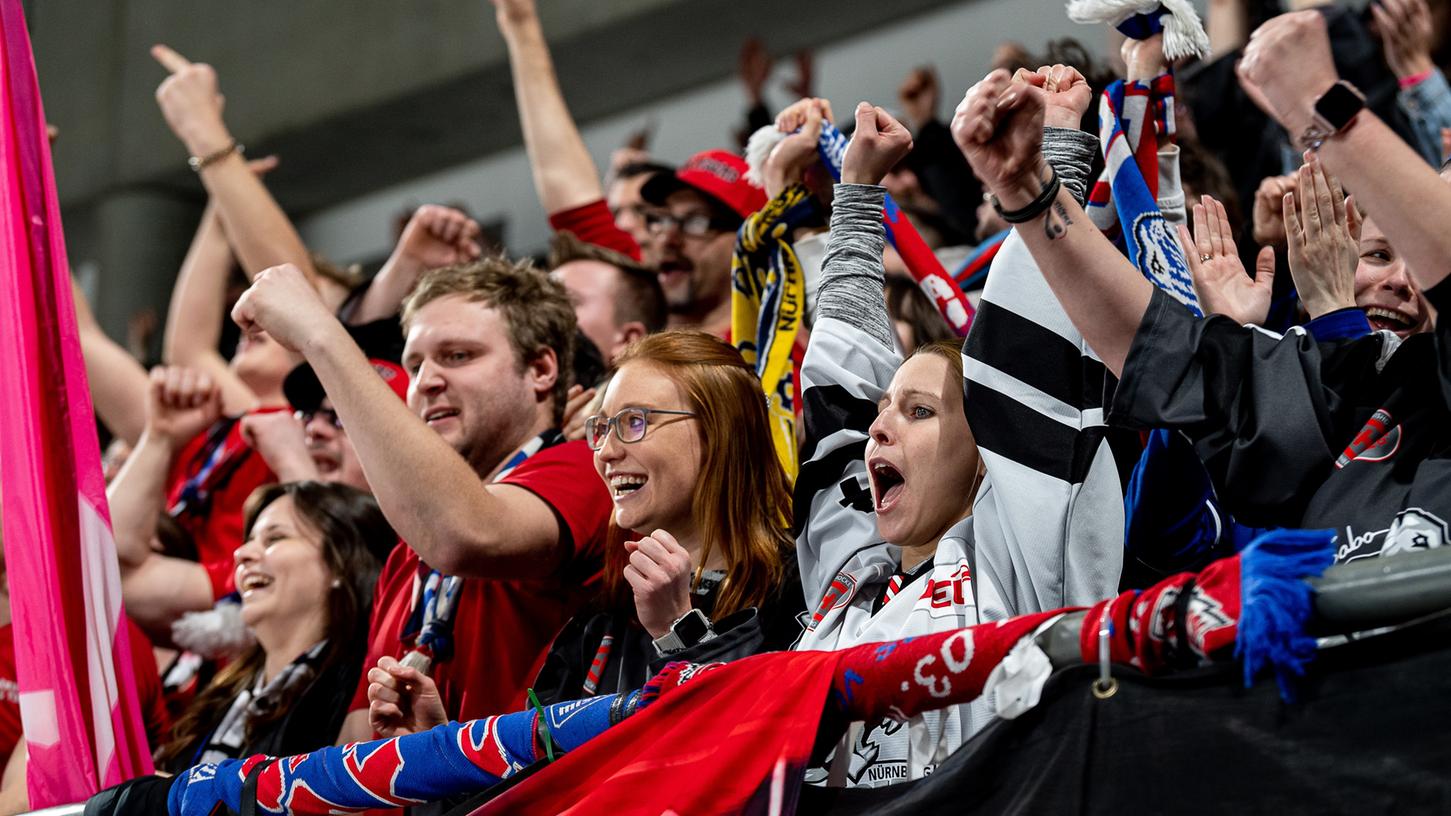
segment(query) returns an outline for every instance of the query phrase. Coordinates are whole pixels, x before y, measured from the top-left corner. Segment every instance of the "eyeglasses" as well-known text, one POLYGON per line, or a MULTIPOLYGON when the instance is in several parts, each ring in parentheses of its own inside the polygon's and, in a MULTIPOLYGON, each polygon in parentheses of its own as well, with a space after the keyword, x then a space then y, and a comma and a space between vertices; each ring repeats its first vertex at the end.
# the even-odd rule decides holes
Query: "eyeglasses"
POLYGON ((643 439, 650 424, 651 414, 687 416, 695 416, 695 412, 646 408, 626 408, 612 417, 597 415, 587 418, 585 424, 585 438, 590 448, 595 451, 602 449, 610 429, 614 429, 617 438, 623 443, 634 443, 643 439))
POLYGON ((698 213, 680 217, 654 211, 647 211, 644 215, 645 226, 653 234, 661 234, 674 227, 679 228, 684 235, 697 238, 735 229, 714 219, 708 214, 698 213))
POLYGON ((294 413, 295 418, 305 427, 312 422, 314 418, 320 417, 327 423, 337 430, 342 430, 343 426, 340 418, 335 410, 319 408, 309 411, 305 411, 299 410, 294 413))

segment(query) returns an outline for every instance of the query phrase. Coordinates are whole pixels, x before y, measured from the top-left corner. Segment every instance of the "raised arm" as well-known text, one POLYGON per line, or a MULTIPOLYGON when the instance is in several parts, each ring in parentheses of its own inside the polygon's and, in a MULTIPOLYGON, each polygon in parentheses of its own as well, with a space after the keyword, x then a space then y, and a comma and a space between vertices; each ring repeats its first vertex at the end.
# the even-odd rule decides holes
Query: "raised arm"
POLYGON ((424 205, 415 211, 404 230, 394 251, 377 274, 348 322, 359 325, 398 315, 401 304, 423 274, 432 269, 475 260, 481 255, 481 248, 478 242, 482 230, 477 222, 459 210, 437 205, 424 205))
MULTIPOLYGON (((1093 226, 1068 188, 1060 186, 1050 205, 1015 227, 1074 326, 1113 373, 1120 374, 1132 339, 1148 305, 1153 285, 1093 226)), ((977 174, 1009 214, 1027 208, 1044 194, 1053 176, 1042 153, 1042 144, 1046 95, 1039 85, 1044 77, 1021 72, 1017 81, 999 68, 970 89, 954 115, 953 135, 977 174)))
POLYGON ((880 179, 911 147, 910 133, 882 110, 863 102, 856 110, 857 128, 843 161, 842 183, 836 186, 831 225, 816 309, 816 320, 802 367, 805 438, 800 457, 803 463, 795 485, 797 553, 807 608, 817 608, 840 569, 857 551, 880 542, 867 483, 864 449, 870 424, 877 415, 877 404, 901 361, 883 296, 885 231, 881 215, 885 192, 880 179))
POLYGON ((564 556, 559 523, 548 503, 524 488, 506 484, 484 484, 467 462, 402 403, 372 368, 362 352, 295 267, 285 266, 264 271, 239 301, 231 314, 246 332, 262 330, 285 347, 302 353, 317 375, 347 431, 379 504, 395 530, 430 566, 452 575, 498 578, 538 578, 552 573, 564 556))
POLYGON ((152 55, 171 75, 157 88, 156 97, 166 121, 192 157, 202 161, 198 174, 217 206, 233 250, 249 280, 264 268, 284 263, 296 264, 312 280, 315 276, 310 256, 289 219, 257 176, 248 167, 222 117, 222 101, 214 69, 208 64, 191 62, 165 45, 153 46, 152 55))
POLYGON ((97 322, 79 285, 72 281, 72 292, 77 314, 78 329, 86 367, 87 378, 95 412, 112 434, 134 446, 143 431, 147 388, 146 372, 140 363, 103 331, 97 322))
MULTIPOLYGON (((1415 152, 1369 110, 1362 110, 1346 130, 1326 138, 1318 153, 1326 169, 1341 180, 1405 258, 1413 277, 1422 290, 1431 289, 1451 271, 1445 259, 1451 258, 1451 231, 1444 226, 1451 222, 1451 190, 1415 152)), ((1324 18, 1314 11, 1290 13, 1272 19, 1254 32, 1239 68, 1239 78, 1249 92, 1259 94, 1293 138, 1303 134, 1312 122, 1314 102, 1339 79, 1331 56, 1324 18)))
POLYGON ((222 229, 220 217, 215 203, 210 203, 204 212, 173 289, 163 337, 163 360, 167 365, 182 366, 205 372, 220 387, 224 409, 231 414, 242 413, 256 403, 256 396, 230 369, 218 350, 225 312, 225 292, 232 261, 232 253, 222 229))
POLYGON ((207 374, 182 368, 156 368, 148 380, 144 430, 131 456, 107 489, 117 553, 121 570, 123 598, 129 615, 154 636, 167 638, 169 623, 184 612, 210 608, 213 590, 206 569, 197 562, 163 556, 151 548, 160 515, 164 510, 166 482, 174 455, 184 443, 213 424, 220 415, 220 391, 207 374))
POLYGON ((494 0, 499 27, 507 45, 523 136, 540 202, 547 213, 553 214, 604 199, 604 193, 598 170, 585 145, 560 89, 547 43, 533 0, 494 0))

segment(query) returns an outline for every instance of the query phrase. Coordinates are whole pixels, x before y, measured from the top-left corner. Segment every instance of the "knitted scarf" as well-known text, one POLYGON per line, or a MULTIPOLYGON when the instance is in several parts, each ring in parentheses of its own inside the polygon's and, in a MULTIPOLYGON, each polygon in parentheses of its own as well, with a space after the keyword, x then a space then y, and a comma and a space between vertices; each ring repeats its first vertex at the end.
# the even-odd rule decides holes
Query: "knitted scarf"
POLYGON ((793 480, 798 470, 792 353, 805 307, 805 285, 802 267, 791 242, 792 230, 813 214, 809 191, 802 185, 794 183, 745 220, 738 233, 732 259, 731 336, 735 346, 747 363, 754 367, 767 399, 774 447, 784 469, 793 480))
POLYGON ((1192 280, 1176 235, 1158 208, 1158 141, 1161 136, 1172 139, 1175 133, 1173 105, 1174 84, 1172 74, 1164 74, 1149 82, 1119 80, 1110 85, 1101 96, 1099 117, 1100 139, 1106 164, 1104 172, 1091 191, 1085 208, 1091 219, 1128 257, 1149 280, 1189 308, 1197 316, 1202 314, 1192 280))
MULTIPOLYGON (((1032 708, 1052 666, 1032 637, 1070 610, 1055 610, 895 641, 861 645, 837 652, 772 652, 724 664, 671 664, 642 689, 463 723, 452 723, 407 736, 330 748, 270 764, 258 778, 259 813, 330 814, 432 801, 494 785, 557 747, 569 753, 482 807, 477 814, 641 813, 720 814, 791 814, 818 731, 838 732, 852 721, 906 718, 992 694, 999 716, 1016 717, 1032 708), (540 747, 546 724, 550 743, 540 747)), ((1202 661, 1240 659, 1247 684, 1263 666, 1273 666, 1284 687, 1314 653, 1315 641, 1305 633, 1313 592, 1304 579, 1319 574, 1331 562, 1330 531, 1276 531, 1203 571, 1173 576, 1142 592, 1133 590, 1094 605, 1078 624, 1082 660, 1099 662, 1100 629, 1110 628, 1109 659, 1151 674, 1202 661)), ((239 810, 243 780, 266 756, 193 767, 174 782, 168 799, 171 816, 205 816, 220 803, 239 810)))

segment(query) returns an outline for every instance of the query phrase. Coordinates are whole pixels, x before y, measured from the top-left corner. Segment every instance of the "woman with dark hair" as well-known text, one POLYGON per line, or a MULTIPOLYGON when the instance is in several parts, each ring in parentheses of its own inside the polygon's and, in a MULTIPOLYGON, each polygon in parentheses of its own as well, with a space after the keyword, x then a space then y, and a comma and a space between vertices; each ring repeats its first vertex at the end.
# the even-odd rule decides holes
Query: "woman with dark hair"
POLYGON ((246 542, 236 551, 235 581, 241 596, 241 617, 257 640, 254 646, 215 677, 178 720, 169 741, 157 751, 158 766, 173 772, 196 764, 256 753, 295 754, 332 744, 355 688, 363 656, 373 588, 380 566, 378 555, 396 543, 396 537, 373 498, 346 485, 307 481, 265 486, 250 497, 245 518, 246 542))

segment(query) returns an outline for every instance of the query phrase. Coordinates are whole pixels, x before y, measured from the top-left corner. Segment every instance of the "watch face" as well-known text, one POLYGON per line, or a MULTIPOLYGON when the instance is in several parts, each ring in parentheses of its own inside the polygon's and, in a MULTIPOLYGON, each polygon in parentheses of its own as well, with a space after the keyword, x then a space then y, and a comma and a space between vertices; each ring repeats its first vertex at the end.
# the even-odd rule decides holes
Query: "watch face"
POLYGON ((690 646, 700 642, 707 632, 707 625, 704 615, 698 610, 693 610, 674 625, 673 631, 685 646, 690 646))
POLYGON ((1315 104, 1315 112, 1338 131, 1343 128, 1365 105, 1364 98, 1344 82, 1339 82, 1331 87, 1315 104))

